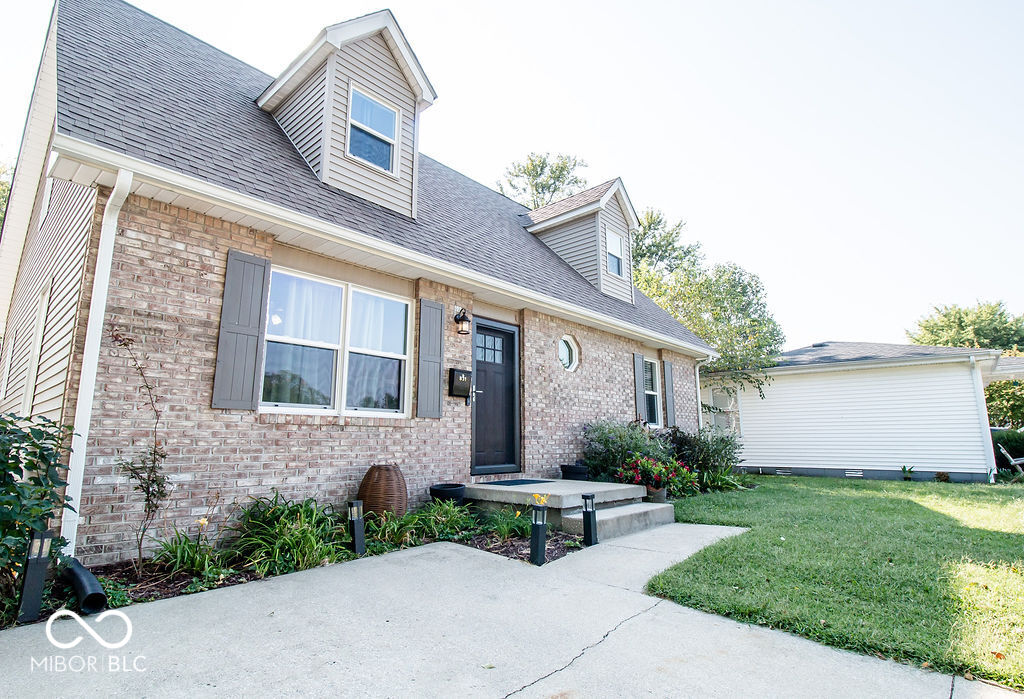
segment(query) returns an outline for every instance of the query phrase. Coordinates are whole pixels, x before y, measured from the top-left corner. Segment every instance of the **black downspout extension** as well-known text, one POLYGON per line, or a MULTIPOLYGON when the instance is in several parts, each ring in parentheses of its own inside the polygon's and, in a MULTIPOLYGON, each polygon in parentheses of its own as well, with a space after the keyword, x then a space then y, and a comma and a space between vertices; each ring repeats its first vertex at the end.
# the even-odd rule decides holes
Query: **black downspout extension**
POLYGON ((85 615, 90 615, 101 611, 107 607, 107 598, 103 589, 96 577, 89 571, 76 559, 71 559, 71 563, 63 570, 62 577, 72 585, 78 599, 80 612, 85 615))

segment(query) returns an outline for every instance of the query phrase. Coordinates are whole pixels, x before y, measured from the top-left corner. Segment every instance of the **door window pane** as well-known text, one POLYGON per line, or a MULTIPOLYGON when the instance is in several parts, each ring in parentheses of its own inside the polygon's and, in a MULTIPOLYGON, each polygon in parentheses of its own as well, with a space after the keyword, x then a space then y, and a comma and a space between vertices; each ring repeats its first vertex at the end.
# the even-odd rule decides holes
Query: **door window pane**
POLYGON ((395 111, 364 95, 356 90, 352 90, 352 105, 351 116, 353 121, 363 125, 390 139, 395 141, 396 121, 397 115, 395 111))
POLYGON ((332 403, 332 391, 335 368, 336 351, 332 350, 267 341, 263 389, 263 401, 267 403, 305 405, 319 407, 330 407, 332 403))
POLYGON ((343 289, 337 286, 274 271, 272 275, 268 307, 267 334, 272 335, 332 344, 339 344, 343 289))
POLYGON ((346 403, 348 408, 399 411, 401 403, 401 378, 402 360, 380 357, 350 352, 349 357, 346 403))
POLYGON ((353 291, 351 312, 349 345, 354 348, 397 354, 406 354, 406 338, 408 305, 406 303, 369 294, 353 291))

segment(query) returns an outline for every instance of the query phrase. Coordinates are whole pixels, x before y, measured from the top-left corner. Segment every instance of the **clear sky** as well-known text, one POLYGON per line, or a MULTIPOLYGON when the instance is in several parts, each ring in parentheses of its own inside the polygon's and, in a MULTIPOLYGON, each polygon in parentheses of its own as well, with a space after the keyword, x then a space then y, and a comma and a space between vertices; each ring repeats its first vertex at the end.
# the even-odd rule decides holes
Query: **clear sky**
MULTIPOLYGON (((1024 40, 1024 1, 977 1, 823 0, 589 1, 441 2, 394 0, 389 3, 440 96, 421 124, 422 151, 492 187, 507 165, 532 150, 566 152, 584 158, 591 165, 584 173, 592 184, 621 175, 636 208, 659 207, 673 220, 686 220, 686 239, 700 241, 712 261, 733 261, 760 275, 790 348, 821 340, 904 342, 904 330, 934 305, 1004 299, 1013 313, 1024 313, 1024 40)), ((139 7, 276 76, 307 44, 321 27, 383 7, 379 2, 306 0, 270 3, 199 0, 138 0, 139 7)), ((0 29, 0 65, 4 65, 4 109, 0 110, 0 160, 14 161, 49 14, 45 1, 9 6, 0 29)))

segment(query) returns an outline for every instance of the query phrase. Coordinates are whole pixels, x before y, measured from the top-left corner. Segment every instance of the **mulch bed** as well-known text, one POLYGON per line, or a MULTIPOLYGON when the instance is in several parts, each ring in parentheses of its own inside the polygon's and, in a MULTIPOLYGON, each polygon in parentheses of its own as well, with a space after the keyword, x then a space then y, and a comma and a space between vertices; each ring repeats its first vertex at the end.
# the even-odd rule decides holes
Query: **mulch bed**
MULTIPOLYGON (((186 573, 170 573, 164 566, 149 561, 144 568, 142 579, 138 577, 131 562, 122 562, 110 565, 91 567, 90 571, 97 576, 120 583, 127 588, 125 592, 133 602, 150 601, 177 596, 185 593, 185 589, 194 581, 195 577, 186 573)), ((243 570, 227 576, 216 584, 211 584, 210 588, 236 585, 260 578, 255 572, 243 570)))
MULTIPOLYGON (((475 548, 504 556, 511 559, 529 562, 530 558, 530 539, 526 537, 514 537, 503 541, 493 534, 477 534, 470 539, 461 543, 475 548)), ((570 534, 559 531, 549 531, 547 538, 546 555, 546 562, 554 561, 582 548, 582 536, 570 534)))

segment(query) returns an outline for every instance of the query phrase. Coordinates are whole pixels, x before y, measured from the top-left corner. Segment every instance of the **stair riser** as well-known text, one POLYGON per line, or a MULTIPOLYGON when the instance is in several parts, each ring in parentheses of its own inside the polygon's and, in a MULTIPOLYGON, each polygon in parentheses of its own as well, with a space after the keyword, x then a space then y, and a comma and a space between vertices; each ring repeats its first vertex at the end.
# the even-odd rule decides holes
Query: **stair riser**
MULTIPOLYGON (((660 508, 604 519, 598 522, 598 536, 600 540, 605 540, 634 533, 665 524, 673 523, 674 519, 674 508, 670 505, 665 508, 660 508)), ((583 521, 581 516, 571 517, 562 518, 560 528, 569 533, 583 535, 583 521)))

